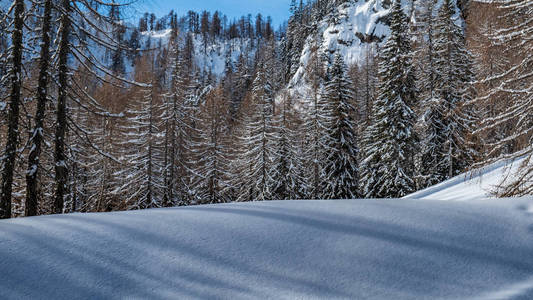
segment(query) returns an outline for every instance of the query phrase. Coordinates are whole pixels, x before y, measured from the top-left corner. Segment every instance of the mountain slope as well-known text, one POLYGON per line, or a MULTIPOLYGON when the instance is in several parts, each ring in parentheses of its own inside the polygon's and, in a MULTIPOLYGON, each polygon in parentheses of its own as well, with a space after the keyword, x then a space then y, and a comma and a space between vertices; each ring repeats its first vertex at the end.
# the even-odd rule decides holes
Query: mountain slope
POLYGON ((455 201, 391 200, 314 201, 286 201, 219 205, 100 214, 75 214, 0 221, 0 289, 3 299, 182 299, 186 298, 241 299, 301 299, 496 299, 533 296, 533 216, 526 212, 532 201, 527 199, 456 202, 455 201))
MULTIPOLYGON (((256 50, 256 43, 248 38, 216 38, 207 42, 204 49, 204 41, 201 34, 191 34, 193 41, 194 50, 193 57, 195 65, 199 70, 197 71, 207 73, 211 72, 212 75, 218 76, 222 76, 225 70, 226 59, 229 59, 234 66, 236 64, 240 55, 246 55, 248 59, 253 58, 256 50)), ((151 47, 155 47, 159 49, 163 49, 168 48, 169 41, 171 34, 171 29, 160 31, 149 31, 140 33, 140 40, 141 50, 145 50, 151 47)), ((180 35, 180 43, 183 43, 184 35, 180 35)))
MULTIPOLYGON (((306 38, 300 58, 298 67, 289 84, 289 88, 301 91, 306 86, 305 77, 309 69, 308 62, 316 46, 321 57, 333 57, 337 52, 341 55, 347 65, 361 64, 364 60, 366 53, 372 45, 381 44, 390 34, 387 19, 390 10, 391 0, 356 0, 343 3, 334 9, 335 19, 331 13, 326 16, 318 23, 316 31, 306 38)), ((412 10, 417 7, 417 2, 402 0, 402 5, 406 14, 412 16, 412 10)), ((456 18, 458 22, 463 22, 461 15, 461 9, 457 8, 456 18)), ((437 0, 437 7, 443 4, 442 0, 437 0)), ((465 7, 465 4, 460 4, 460 7, 465 7)))

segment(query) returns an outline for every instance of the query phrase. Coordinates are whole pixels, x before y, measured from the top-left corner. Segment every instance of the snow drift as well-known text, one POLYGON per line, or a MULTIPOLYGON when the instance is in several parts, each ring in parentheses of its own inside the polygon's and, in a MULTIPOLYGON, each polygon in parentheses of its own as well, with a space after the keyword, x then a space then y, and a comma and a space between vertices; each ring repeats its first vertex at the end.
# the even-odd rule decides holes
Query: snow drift
POLYGON ((79 214, 41 217, 0 221, 0 294, 3 299, 182 299, 186 298, 233 299, 269 298, 282 299, 511 299, 531 299, 533 292, 533 216, 529 211, 533 201, 529 199, 466 201, 390 200, 314 201, 285 201, 220 205, 99 214, 79 214))

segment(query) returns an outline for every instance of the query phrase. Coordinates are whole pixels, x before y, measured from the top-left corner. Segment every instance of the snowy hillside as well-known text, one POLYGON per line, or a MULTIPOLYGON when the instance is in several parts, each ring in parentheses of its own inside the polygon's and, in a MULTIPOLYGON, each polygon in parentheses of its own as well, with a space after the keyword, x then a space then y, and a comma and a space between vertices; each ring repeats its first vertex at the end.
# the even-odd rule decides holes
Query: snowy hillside
POLYGON ((0 221, 0 293, 4 299, 257 299, 531 299, 533 295, 533 201, 526 199, 516 200, 489 200, 468 202, 409 200, 296 201, 286 201, 148 210, 118 213, 62 215, 0 221))
MULTIPOLYGON (((243 54, 248 55, 248 60, 254 57, 257 43, 248 38, 244 38, 208 37, 205 43, 202 34, 195 33, 191 33, 193 48, 193 59, 198 72, 220 77, 224 72, 227 59, 231 60, 232 64, 236 64, 240 55, 243 54)), ((124 31, 123 39, 127 47, 138 50, 138 54, 142 54, 149 50, 153 50, 157 53, 163 52, 169 50, 169 43, 172 33, 171 29, 138 32, 137 28, 131 24, 126 24, 124 31), (138 45, 137 49, 132 44, 138 45)), ((103 66, 108 67, 112 65, 113 56, 113 52, 108 50, 91 40, 86 40, 87 44, 87 52, 94 56, 94 59, 103 66)), ((136 56, 124 50, 121 57, 126 77, 132 78, 134 69, 136 56)), ((181 47, 183 47, 187 33, 181 33, 177 36, 181 47)), ((111 37, 113 30, 109 24, 100 24, 111 37)))
MULTIPOLYGON (((387 17, 390 11, 390 1, 384 0, 358 0, 346 2, 337 7, 335 21, 333 21, 331 15, 325 17, 318 26, 318 32, 308 37, 305 44, 301 55, 299 67, 289 84, 291 88, 301 89, 305 82, 304 78, 307 72, 309 60, 313 49, 318 40, 318 51, 329 56, 338 53, 343 57, 346 65, 359 64, 364 60, 366 52, 371 44, 383 42, 389 34, 390 30, 387 24, 387 17)), ((411 15, 411 1, 404 0, 402 3, 406 14, 411 15)), ((455 18, 462 23, 458 8, 455 18)), ((442 4, 442 0, 438 0, 437 8, 442 4)))
MULTIPOLYGON (((212 75, 219 76, 223 74, 227 59, 231 59, 232 64, 236 64, 240 55, 246 53, 251 59, 255 53, 255 47, 253 42, 247 38, 236 38, 232 39, 218 38, 212 41, 208 41, 204 47, 203 37, 199 34, 193 34, 194 55, 194 61, 200 72, 212 73, 212 75)), ((142 32, 140 38, 141 49, 148 49, 153 47, 160 48, 167 48, 171 34, 171 29, 160 31, 152 31, 142 32)), ((184 40, 184 36, 180 36, 180 40, 184 40)))
POLYGON ((447 200, 469 200, 493 197, 494 192, 501 186, 511 183, 519 168, 526 158, 514 160, 503 160, 482 168, 468 172, 439 184, 418 192, 411 194, 405 198, 418 199, 447 200))

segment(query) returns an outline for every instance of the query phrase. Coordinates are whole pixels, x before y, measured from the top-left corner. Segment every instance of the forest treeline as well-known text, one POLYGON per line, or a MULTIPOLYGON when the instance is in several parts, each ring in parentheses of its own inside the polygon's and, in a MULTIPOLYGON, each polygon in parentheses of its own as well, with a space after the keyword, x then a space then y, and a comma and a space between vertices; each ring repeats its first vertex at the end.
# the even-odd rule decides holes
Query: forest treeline
POLYGON ((438 183, 471 169, 503 158, 528 157, 514 182, 495 191, 502 197, 532 194, 531 160, 533 73, 533 3, 527 0, 459 1, 432 1, 413 0, 407 11, 395 0, 384 4, 391 11, 383 21, 389 25, 390 33, 386 39, 371 35, 359 37, 369 46, 357 64, 347 66, 341 52, 323 51, 320 24, 339 25, 346 19, 338 9, 356 2, 327 0, 291 1, 291 18, 275 30, 269 17, 249 15, 230 20, 220 12, 192 12, 179 17, 174 11, 161 18, 148 13, 140 17, 138 24, 128 26, 123 17, 128 5, 115 1, 67 0, 15 1, 0 4, 0 113, 1 168, 0 218, 58 213, 109 211, 240 201, 308 199, 397 198, 438 183), (221 74, 216 74, 203 63, 215 44, 231 45, 221 74), (154 32, 166 32, 169 43, 154 43, 150 38, 154 32), (304 69, 304 81, 297 87, 290 82, 294 75, 304 69), (306 58, 301 55, 305 47, 312 50, 306 58))

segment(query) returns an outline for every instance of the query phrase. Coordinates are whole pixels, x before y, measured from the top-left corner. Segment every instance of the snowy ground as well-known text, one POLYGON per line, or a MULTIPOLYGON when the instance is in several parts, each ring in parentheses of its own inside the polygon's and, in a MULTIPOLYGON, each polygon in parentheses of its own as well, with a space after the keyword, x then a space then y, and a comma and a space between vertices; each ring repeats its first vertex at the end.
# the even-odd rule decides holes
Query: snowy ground
POLYGON ((264 299, 508 299, 533 299, 533 199, 504 200, 436 201, 403 199, 392 200, 312 201, 284 201, 151 210, 119 213, 51 216, 0 221, 0 299, 181 299, 185 298, 264 299))
POLYGON ((444 200, 458 200, 460 201, 494 197, 494 193, 501 186, 513 181, 514 175, 518 172, 520 165, 528 158, 524 158, 519 159, 503 160, 482 168, 465 173, 442 183, 410 195, 404 198, 419 199, 444 200))
POLYGON ((269 298, 278 299, 312 298, 331 299, 533 299, 533 198, 511 199, 490 199, 490 192, 515 172, 521 161, 506 161, 462 175, 403 199, 385 200, 307 201, 281 201, 151 210, 119 213, 62 215, 0 221, 0 299, 148 299, 216 298, 231 299, 269 298), (435 201, 431 200, 470 200, 466 201, 435 201))

